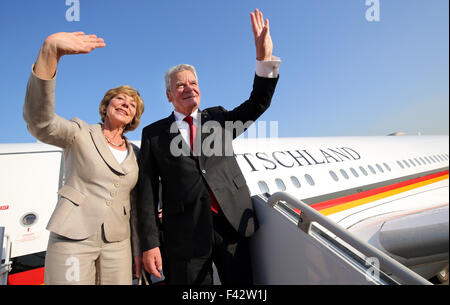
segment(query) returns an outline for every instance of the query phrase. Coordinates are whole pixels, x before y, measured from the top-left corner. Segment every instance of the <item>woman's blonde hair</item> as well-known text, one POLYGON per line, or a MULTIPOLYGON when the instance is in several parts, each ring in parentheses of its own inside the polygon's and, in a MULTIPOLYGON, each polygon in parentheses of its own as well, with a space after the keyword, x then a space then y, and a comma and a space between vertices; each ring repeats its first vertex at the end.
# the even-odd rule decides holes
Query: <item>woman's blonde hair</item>
POLYGON ((106 109, 108 106, 110 101, 116 96, 120 94, 125 94, 133 98, 136 103, 136 113, 132 121, 125 127, 124 132, 132 131, 136 129, 140 123, 140 119, 144 111, 144 105, 143 101, 140 96, 139 92, 133 88, 127 85, 122 86, 108 90, 100 103, 99 112, 101 119, 104 124, 106 116, 106 109))

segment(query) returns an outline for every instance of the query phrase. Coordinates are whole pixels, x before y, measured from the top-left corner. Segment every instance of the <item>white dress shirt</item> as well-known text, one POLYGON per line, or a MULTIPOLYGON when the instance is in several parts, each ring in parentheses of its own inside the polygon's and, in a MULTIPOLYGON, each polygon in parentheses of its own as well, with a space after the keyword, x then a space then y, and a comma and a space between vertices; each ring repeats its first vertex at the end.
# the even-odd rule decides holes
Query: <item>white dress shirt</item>
POLYGON ((113 154, 119 164, 122 164, 123 160, 124 162, 128 155, 128 149, 124 151, 119 150, 114 148, 109 145, 107 145, 113 154))
MULTIPOLYGON (((186 142, 189 147, 190 145, 190 134, 189 125, 185 120, 184 122, 185 115, 174 110, 174 114, 179 131, 183 138, 186 142)), ((198 109, 197 109, 190 115, 193 119, 193 124, 196 128, 198 126, 197 117, 198 109)))

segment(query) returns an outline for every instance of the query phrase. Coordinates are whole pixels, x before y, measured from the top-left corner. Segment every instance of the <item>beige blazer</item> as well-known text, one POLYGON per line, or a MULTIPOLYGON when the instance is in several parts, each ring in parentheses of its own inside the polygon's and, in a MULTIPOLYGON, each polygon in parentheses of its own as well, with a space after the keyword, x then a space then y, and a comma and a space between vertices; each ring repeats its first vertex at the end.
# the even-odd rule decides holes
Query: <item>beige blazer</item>
POLYGON ((136 157, 136 146, 128 144, 128 156, 122 164, 118 163, 109 148, 103 136, 100 124, 90 125, 77 118, 67 120, 55 114, 55 101, 54 97, 56 76, 51 80, 41 80, 32 72, 28 82, 23 112, 23 116, 28 126, 30 133, 42 142, 63 148, 64 154, 64 185, 60 190, 57 204, 46 229, 71 239, 83 239, 95 234, 103 223, 106 240, 111 242, 123 240, 130 237, 130 217, 131 211, 130 194, 136 184, 138 176, 138 167, 136 157))

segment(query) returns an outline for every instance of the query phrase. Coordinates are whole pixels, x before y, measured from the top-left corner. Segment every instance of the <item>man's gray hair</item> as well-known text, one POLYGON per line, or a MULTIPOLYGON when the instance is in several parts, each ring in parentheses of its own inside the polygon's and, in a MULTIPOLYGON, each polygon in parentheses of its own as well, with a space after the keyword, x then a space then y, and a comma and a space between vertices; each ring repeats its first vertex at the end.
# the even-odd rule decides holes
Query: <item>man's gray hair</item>
POLYGON ((185 70, 188 70, 192 72, 197 80, 198 82, 198 79, 195 68, 194 66, 186 64, 180 64, 171 68, 166 72, 165 77, 165 82, 166 88, 169 92, 170 91, 171 81, 171 76, 176 73, 181 72, 185 70))

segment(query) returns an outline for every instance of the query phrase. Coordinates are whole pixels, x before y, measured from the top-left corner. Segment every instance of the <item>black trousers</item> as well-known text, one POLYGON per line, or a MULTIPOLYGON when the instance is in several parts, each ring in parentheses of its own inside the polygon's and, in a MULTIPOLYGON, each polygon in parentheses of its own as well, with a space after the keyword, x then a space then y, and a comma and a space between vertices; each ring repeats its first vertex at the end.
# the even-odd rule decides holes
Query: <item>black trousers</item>
POLYGON ((237 233, 225 217, 221 210, 218 214, 213 214, 213 240, 212 244, 211 255, 201 257, 197 257, 187 260, 176 258, 167 257, 163 260, 164 272, 167 284, 184 285, 213 285, 213 274, 212 261, 216 266, 222 285, 249 285, 253 284, 251 263, 248 238, 243 237, 237 233))

